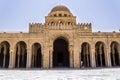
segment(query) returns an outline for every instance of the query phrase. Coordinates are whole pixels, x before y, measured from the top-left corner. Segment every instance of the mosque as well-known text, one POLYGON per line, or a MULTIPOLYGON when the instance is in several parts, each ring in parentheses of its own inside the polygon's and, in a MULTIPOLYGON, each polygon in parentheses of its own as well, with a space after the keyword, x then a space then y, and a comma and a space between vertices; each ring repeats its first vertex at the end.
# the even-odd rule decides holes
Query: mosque
POLYGON ((45 17, 45 23, 29 23, 29 32, 25 33, 22 32, 18 33, 8 33, 6 32, 0 33, 0 68, 13 68, 11 69, 18 68, 42 68, 46 69, 53 68, 87 68, 108 67, 115 67, 120 66, 120 33, 118 32, 99 32, 101 31, 96 32, 92 32, 92 24, 90 23, 76 23, 76 18, 66 6, 62 5, 58 5, 54 7, 53 7, 49 14, 45 17))

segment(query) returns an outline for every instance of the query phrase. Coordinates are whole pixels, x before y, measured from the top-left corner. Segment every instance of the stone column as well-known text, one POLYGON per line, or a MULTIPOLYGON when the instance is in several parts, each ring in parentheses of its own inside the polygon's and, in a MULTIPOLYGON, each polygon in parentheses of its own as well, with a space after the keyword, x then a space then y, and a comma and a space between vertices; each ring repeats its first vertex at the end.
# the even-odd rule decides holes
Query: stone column
POLYGON ((20 54, 18 54, 18 59, 17 64, 17 68, 21 67, 20 66, 19 63, 20 65, 20 54))
POLYGON ((18 49, 17 54, 16 52, 17 56, 15 57, 19 57, 17 59, 17 68, 21 67, 19 66, 20 62, 20 58, 21 50, 21 45, 19 44, 17 45, 18 49))
POLYGON ((71 48, 69 51, 70 56, 69 54, 70 60, 70 68, 73 68, 74 67, 73 64, 74 66, 73 61, 73 57, 74 57, 73 53, 73 49, 71 48))
POLYGON ((106 62, 108 67, 111 67, 111 59, 110 52, 110 48, 105 49, 107 50, 106 54, 106 58, 105 56, 106 59, 106 62))
POLYGON ((86 57, 87 61, 86 59, 87 63, 87 67, 90 67, 90 54, 89 49, 89 45, 87 43, 86 48, 86 55, 87 59, 86 57))
POLYGON ((15 68, 16 57, 16 53, 15 49, 13 49, 12 58, 12 68, 15 68))
POLYGON ((100 65, 102 68, 103 65, 102 58, 103 60, 102 55, 105 55, 103 53, 98 55, 101 55, 99 56, 100 58, 100 65))
MULTIPOLYGON (((116 66, 115 57, 115 53, 112 53, 113 63, 113 66, 116 66)), ((112 60, 111 59, 111 64, 112 64, 112 60)), ((112 66, 112 65, 111 65, 111 66, 112 66)))
POLYGON ((5 68, 6 56, 6 54, 4 54, 3 63, 3 68, 5 68))
POLYGON ((96 67, 96 64, 95 60, 96 62, 95 55, 95 48, 92 48, 91 51, 90 58, 91 62, 90 60, 91 64, 91 67, 94 67, 92 68, 96 67))
POLYGON ((26 68, 31 68, 31 61, 32 55, 30 49, 27 49, 27 61, 26 68))
POLYGON ((81 56, 83 54, 83 66, 86 67, 86 57, 85 48, 83 48, 83 53, 81 53, 81 56))
POLYGON ((13 56, 14 54, 12 49, 10 49, 10 56, 9 63, 9 67, 10 69, 14 68, 13 60, 13 56))
POLYGON ((5 68, 6 58, 7 52, 7 48, 4 44, 4 48, 3 55, 4 55, 3 62, 3 68, 5 68))

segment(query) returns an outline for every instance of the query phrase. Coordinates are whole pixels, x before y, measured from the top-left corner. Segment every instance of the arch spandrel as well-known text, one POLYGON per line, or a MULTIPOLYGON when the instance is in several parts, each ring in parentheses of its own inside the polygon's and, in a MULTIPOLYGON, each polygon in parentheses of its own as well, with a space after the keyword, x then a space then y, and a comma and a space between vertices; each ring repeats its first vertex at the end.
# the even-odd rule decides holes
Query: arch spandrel
POLYGON ((120 48, 120 42, 116 40, 112 40, 110 43, 110 45, 113 43, 117 43, 120 48))
POLYGON ((2 40, 1 42, 0 40, 0 44, 4 42, 10 43, 9 44, 11 48, 13 44, 12 45, 12 41, 8 40, 2 40))
POLYGON ((105 49, 107 49, 107 42, 98 40, 99 41, 95 41, 94 44, 94 48, 97 43, 102 43, 103 44, 105 49))
POLYGON ((38 42, 32 42, 30 46, 31 49, 30 49, 32 53, 32 49, 35 44, 39 44, 42 52, 43 48, 42 43, 38 42))
POLYGON ((70 40, 71 38, 68 34, 64 33, 66 34, 55 34, 51 37, 50 38, 50 44, 52 45, 55 39, 56 40, 57 38, 61 38, 65 39, 70 45, 70 40))
POLYGON ((15 50, 16 46, 19 42, 24 42, 25 43, 27 48, 28 48, 29 42, 28 44, 28 40, 16 40, 14 43, 14 48, 15 50))
POLYGON ((32 52, 32 46, 36 43, 40 44, 41 48, 42 52, 43 51, 43 47, 44 45, 42 41, 38 40, 34 41, 32 41, 29 43, 29 47, 32 52))

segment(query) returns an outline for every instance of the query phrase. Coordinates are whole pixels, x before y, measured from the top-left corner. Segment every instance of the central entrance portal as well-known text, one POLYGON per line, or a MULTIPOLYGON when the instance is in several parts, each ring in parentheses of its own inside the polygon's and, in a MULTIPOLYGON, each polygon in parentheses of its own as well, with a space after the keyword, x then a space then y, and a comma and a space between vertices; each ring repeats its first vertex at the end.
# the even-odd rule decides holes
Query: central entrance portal
POLYGON ((59 38, 54 41, 54 45, 53 58, 53 67, 61 67, 59 68, 64 67, 69 67, 69 57, 68 46, 68 42, 65 40, 61 38, 59 38))

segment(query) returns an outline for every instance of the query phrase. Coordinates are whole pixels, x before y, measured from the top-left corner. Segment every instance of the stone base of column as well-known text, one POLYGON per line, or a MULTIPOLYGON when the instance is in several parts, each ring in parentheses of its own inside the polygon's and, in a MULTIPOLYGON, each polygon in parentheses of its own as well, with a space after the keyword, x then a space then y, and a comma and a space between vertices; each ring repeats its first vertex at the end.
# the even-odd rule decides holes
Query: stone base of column
POLYGON ((28 66, 27 65, 26 69, 30 69, 32 67, 28 66))
POLYGON ((9 68, 9 69, 13 69, 14 67, 10 65, 9 68))
POLYGON ((93 68, 96 68, 96 65, 94 64, 90 66, 93 68))
POLYGON ((80 65, 75 63, 74 62, 74 67, 72 68, 76 69, 80 69, 80 65))

